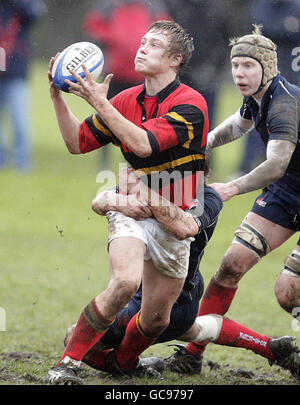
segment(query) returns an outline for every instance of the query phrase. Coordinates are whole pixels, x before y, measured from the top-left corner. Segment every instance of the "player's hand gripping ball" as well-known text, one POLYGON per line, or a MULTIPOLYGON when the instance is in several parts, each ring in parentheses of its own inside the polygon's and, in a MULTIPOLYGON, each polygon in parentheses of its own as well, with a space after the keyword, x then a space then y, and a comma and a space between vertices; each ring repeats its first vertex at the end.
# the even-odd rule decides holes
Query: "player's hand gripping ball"
POLYGON ((69 92, 69 86, 64 82, 67 79, 75 83, 77 82, 76 78, 68 71, 72 70, 75 71, 80 77, 85 78, 85 75, 82 66, 83 63, 96 81, 102 72, 104 63, 104 57, 100 48, 94 44, 89 42, 79 42, 71 45, 61 52, 57 58, 52 68, 52 79, 55 86, 65 92, 69 92))

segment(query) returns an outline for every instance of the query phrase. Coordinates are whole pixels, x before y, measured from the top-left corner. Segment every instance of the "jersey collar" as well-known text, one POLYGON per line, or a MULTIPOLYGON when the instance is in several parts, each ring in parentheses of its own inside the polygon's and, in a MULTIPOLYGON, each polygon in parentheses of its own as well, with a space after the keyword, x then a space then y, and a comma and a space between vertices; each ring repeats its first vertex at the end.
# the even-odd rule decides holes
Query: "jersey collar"
MULTIPOLYGON (((156 94, 157 102, 158 104, 163 102, 166 98, 178 88, 180 84, 180 81, 178 77, 176 77, 174 81, 173 81, 158 93, 156 94)), ((138 95, 136 98, 138 103, 142 106, 143 102, 146 92, 145 85, 144 85, 143 89, 138 95)))

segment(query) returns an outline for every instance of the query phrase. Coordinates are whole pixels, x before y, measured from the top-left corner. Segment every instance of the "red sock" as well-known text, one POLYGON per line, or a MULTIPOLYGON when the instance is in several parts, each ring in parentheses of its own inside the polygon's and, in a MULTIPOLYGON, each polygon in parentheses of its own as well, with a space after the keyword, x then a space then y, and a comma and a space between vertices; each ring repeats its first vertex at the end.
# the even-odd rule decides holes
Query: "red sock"
POLYGON ((260 355, 270 360, 274 360, 274 355, 269 348, 269 342, 270 338, 268 336, 259 334, 252 330, 247 328, 240 324, 227 318, 223 318, 223 322, 219 337, 215 343, 228 346, 235 347, 243 348, 251 350, 255 353, 260 355))
MULTIPOLYGON (((198 316, 210 314, 217 314, 224 315, 228 310, 231 304, 237 290, 237 288, 224 287, 219 284, 213 277, 210 282, 206 289, 200 305, 198 316)), ((186 346, 186 350, 193 355, 198 358, 202 357, 204 351, 207 344, 208 343, 203 342, 199 343, 190 343, 186 346)))
POLYGON ((139 323, 139 311, 130 321, 127 326, 125 335, 121 343, 115 351, 116 358, 121 368, 125 370, 129 370, 136 366, 139 355, 143 352, 150 346, 154 343, 157 337, 149 337, 145 336, 143 332, 139 323))
POLYGON ((67 356, 74 360, 80 361, 89 350, 103 335, 112 323, 112 321, 108 321, 102 316, 97 307, 94 298, 89 305, 85 308, 81 314, 77 323, 74 331, 66 347, 60 362, 67 356))
POLYGON ((105 364, 107 356, 111 350, 110 349, 98 351, 93 351, 93 349, 92 349, 83 357, 82 361, 89 366, 100 371, 108 371, 105 366, 105 364))

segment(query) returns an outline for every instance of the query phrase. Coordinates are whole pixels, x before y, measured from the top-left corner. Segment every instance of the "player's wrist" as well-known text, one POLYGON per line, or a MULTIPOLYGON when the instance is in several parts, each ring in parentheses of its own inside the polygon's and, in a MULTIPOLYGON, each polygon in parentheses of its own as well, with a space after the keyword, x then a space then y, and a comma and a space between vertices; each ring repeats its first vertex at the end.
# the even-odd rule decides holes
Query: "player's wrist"
POLYGON ((93 104, 94 108, 100 113, 101 112, 102 114, 105 113, 105 109, 109 108, 110 104, 108 100, 105 96, 99 95, 98 95, 93 104))
POLYGON ((234 181, 233 181, 229 183, 230 191, 232 195, 232 196, 236 196, 236 195, 240 194, 240 190, 238 186, 238 185, 239 184, 234 181))

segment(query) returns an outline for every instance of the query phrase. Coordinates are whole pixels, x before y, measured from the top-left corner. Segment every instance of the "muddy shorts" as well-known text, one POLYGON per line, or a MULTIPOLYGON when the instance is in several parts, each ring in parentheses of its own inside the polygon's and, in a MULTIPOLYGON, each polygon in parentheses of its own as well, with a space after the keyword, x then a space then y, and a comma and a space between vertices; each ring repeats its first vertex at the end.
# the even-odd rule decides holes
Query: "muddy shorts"
MULTIPOLYGON (((281 179, 265 188, 262 193, 257 197, 251 210, 253 212, 285 228, 300 232, 300 199, 299 184, 294 185, 287 174, 281 178, 281 179)), ((297 244, 300 245, 300 238, 297 244)))
POLYGON ((184 240, 180 240, 175 236, 165 230, 159 222, 152 218, 148 218, 142 221, 137 221, 118 212, 110 211, 107 214, 109 235, 108 236, 108 244, 114 239, 122 237, 131 237, 139 239, 143 241, 146 247, 146 251, 144 260, 152 260, 155 267, 166 276, 173 278, 185 278, 188 272, 190 245, 194 238, 188 238, 184 240))

